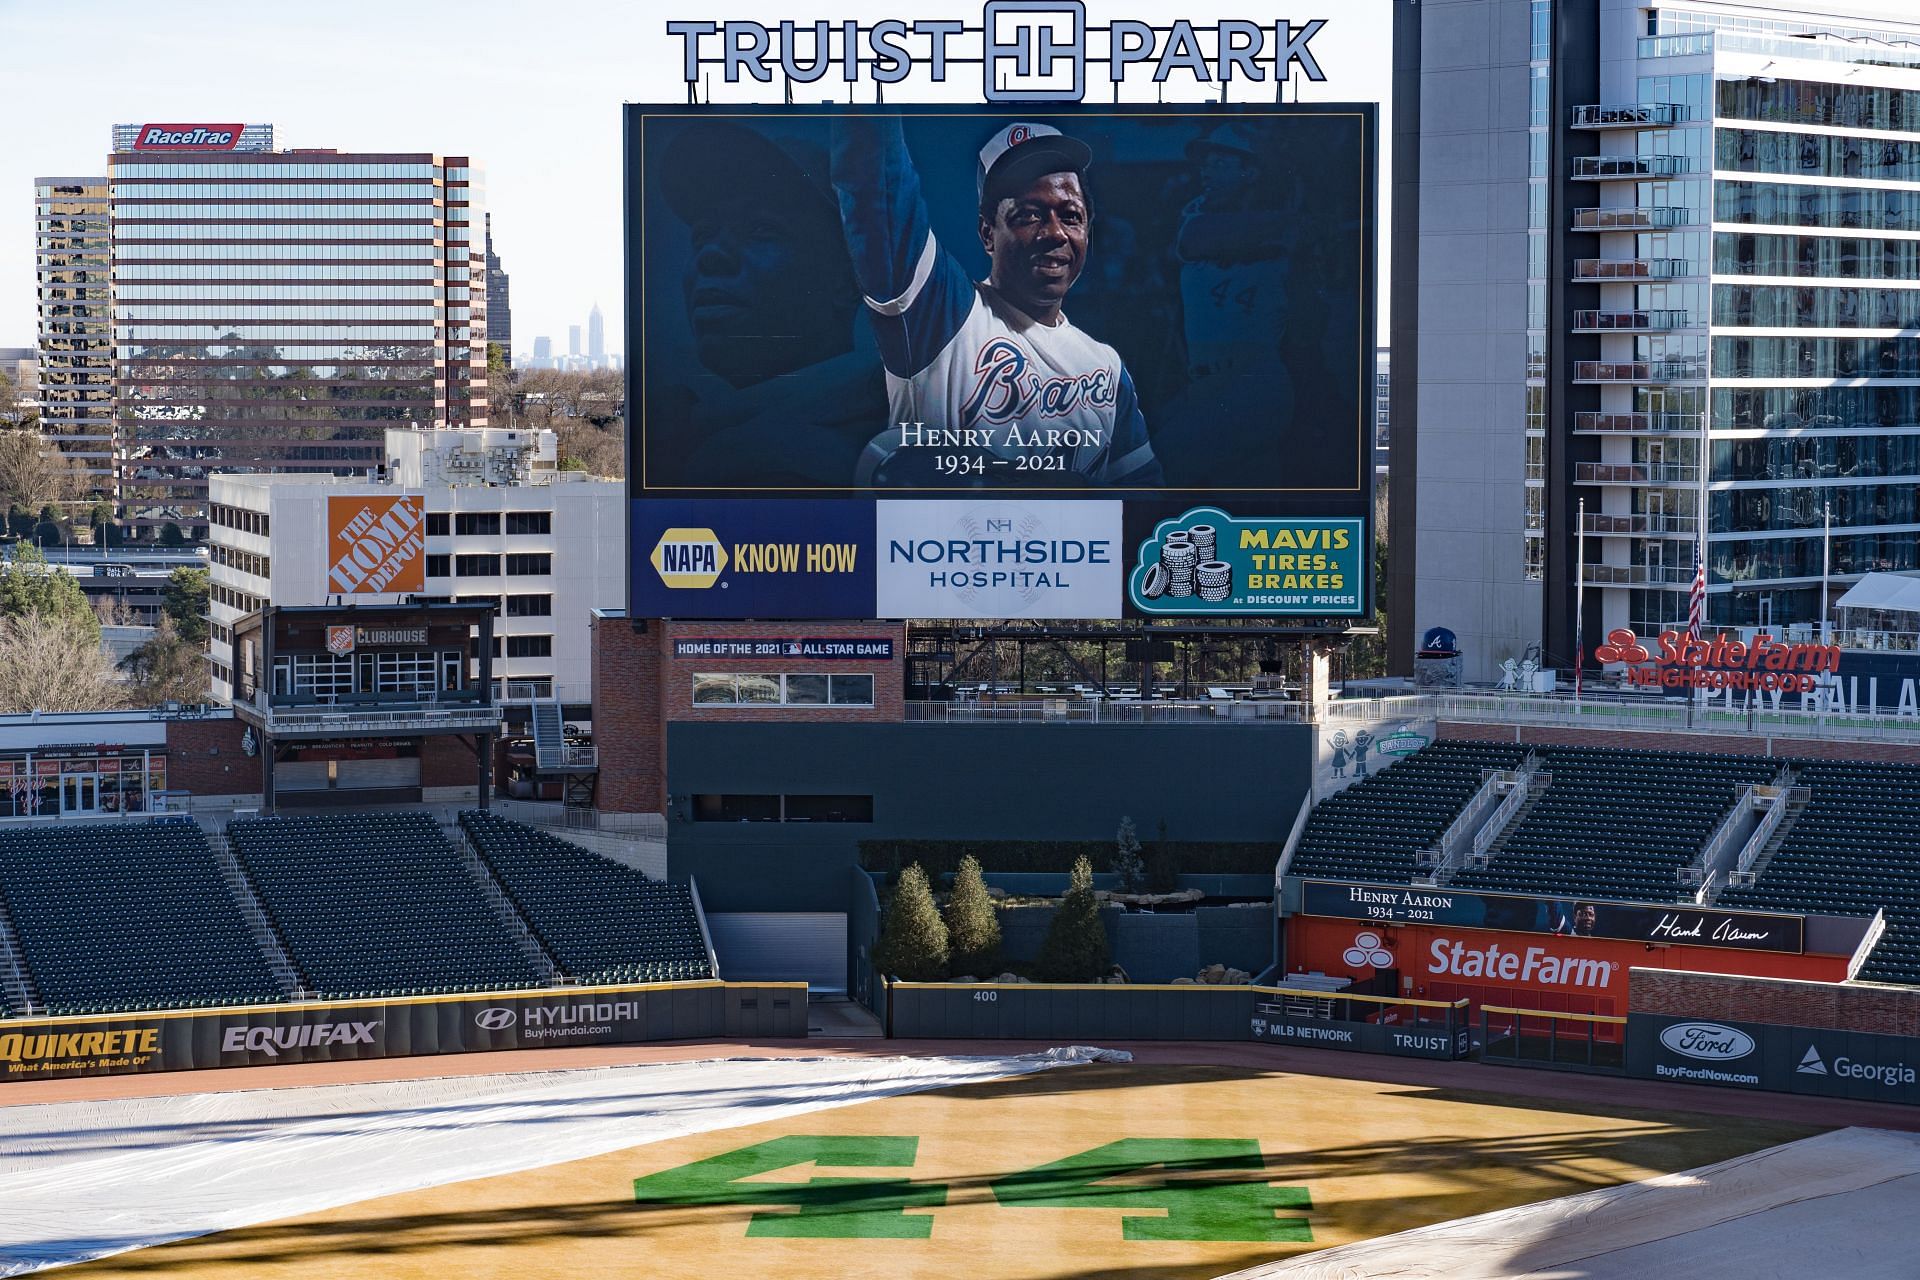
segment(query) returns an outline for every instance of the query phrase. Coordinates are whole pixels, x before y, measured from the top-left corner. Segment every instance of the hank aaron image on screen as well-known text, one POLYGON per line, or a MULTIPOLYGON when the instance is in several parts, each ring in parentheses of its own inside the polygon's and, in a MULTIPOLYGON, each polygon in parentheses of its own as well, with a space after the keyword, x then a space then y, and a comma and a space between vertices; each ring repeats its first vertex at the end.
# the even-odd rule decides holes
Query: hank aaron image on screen
POLYGON ((1062 305, 1086 264, 1093 213, 1083 179, 1093 157, 1086 144, 1036 122, 1003 124, 980 150, 976 175, 979 240, 991 263, 988 280, 977 282, 935 237, 898 117, 845 116, 834 119, 831 171, 854 268, 886 374, 890 419, 862 453, 859 482, 878 486, 927 485, 1156 487, 1162 480, 1132 379, 1117 352, 1071 324, 1062 305))

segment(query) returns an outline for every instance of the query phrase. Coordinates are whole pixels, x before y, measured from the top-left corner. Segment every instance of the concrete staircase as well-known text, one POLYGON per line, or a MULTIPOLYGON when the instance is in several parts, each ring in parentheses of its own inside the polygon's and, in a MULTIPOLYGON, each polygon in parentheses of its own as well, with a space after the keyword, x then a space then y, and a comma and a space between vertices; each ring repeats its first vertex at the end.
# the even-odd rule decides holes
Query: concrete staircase
POLYGON ((1762 875, 1771 858, 1787 840, 1799 815, 1811 804, 1811 796, 1790 793, 1785 802, 1786 812, 1779 825, 1759 851, 1745 876, 1755 879, 1762 875))
POLYGON ((550 986, 561 985, 572 981, 531 930, 465 832, 457 823, 442 826, 443 831, 458 851, 470 879, 486 899, 496 918, 515 940, 523 956, 540 974, 544 983, 550 986))
POLYGON ((207 838, 229 893, 246 923, 258 949, 267 962, 284 996, 290 999, 309 999, 312 993, 262 904, 249 874, 239 861, 227 835, 209 832, 207 838))
POLYGON ((26 966, 9 913, 4 902, 0 900, 0 991, 4 991, 7 1005, 21 1013, 30 1014, 44 1013, 45 1007, 35 983, 26 966))

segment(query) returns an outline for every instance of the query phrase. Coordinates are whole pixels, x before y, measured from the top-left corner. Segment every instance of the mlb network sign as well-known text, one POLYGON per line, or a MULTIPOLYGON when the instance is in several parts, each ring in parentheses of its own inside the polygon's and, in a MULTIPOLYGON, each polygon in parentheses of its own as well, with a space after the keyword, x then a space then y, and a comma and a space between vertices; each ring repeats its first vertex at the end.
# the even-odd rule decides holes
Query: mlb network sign
POLYGON ((1089 65, 1104 66, 1110 83, 1120 84, 1132 67, 1149 68, 1157 85, 1181 71, 1201 84, 1225 86, 1236 79, 1251 83, 1288 80, 1296 63, 1310 81, 1327 79, 1309 46, 1326 21, 1224 19, 1207 25, 1183 17, 1161 25, 1123 18, 1102 26, 1090 25, 1082 0, 987 0, 977 26, 958 18, 889 19, 864 25, 856 20, 766 23, 744 20, 668 21, 666 32, 681 41, 684 80, 698 84, 704 67, 720 67, 728 84, 749 79, 770 84, 776 69, 788 84, 810 84, 837 70, 839 81, 850 84, 864 78, 881 85, 899 83, 920 67, 936 82, 945 82, 951 66, 979 64, 987 102, 1078 102, 1086 95, 1089 65))

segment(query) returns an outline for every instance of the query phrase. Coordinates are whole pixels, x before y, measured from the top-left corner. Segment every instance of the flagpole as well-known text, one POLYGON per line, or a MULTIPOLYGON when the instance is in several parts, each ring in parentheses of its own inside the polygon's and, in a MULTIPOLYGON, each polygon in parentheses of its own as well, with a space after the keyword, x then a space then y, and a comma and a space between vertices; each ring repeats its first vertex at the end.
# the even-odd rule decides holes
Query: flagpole
POLYGON ((1580 711, 1584 663, 1584 600, 1585 578, 1584 497, 1579 498, 1576 531, 1577 551, 1576 604, 1576 628, 1575 711, 1580 711))
POLYGON ((1829 593, 1829 580, 1831 568, 1831 521, 1830 502, 1823 502, 1824 529, 1823 534, 1823 561, 1821 587, 1821 640, 1823 644, 1831 644, 1829 593))

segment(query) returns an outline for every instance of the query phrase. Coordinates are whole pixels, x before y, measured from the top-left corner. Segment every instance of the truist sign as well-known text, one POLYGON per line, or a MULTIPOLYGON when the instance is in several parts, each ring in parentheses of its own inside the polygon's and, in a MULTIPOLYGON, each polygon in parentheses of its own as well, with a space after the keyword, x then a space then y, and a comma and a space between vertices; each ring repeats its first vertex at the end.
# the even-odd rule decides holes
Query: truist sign
POLYGON ((150 123, 141 126, 134 145, 134 150, 204 150, 223 151, 236 149, 244 128, 243 124, 178 124, 150 123))

